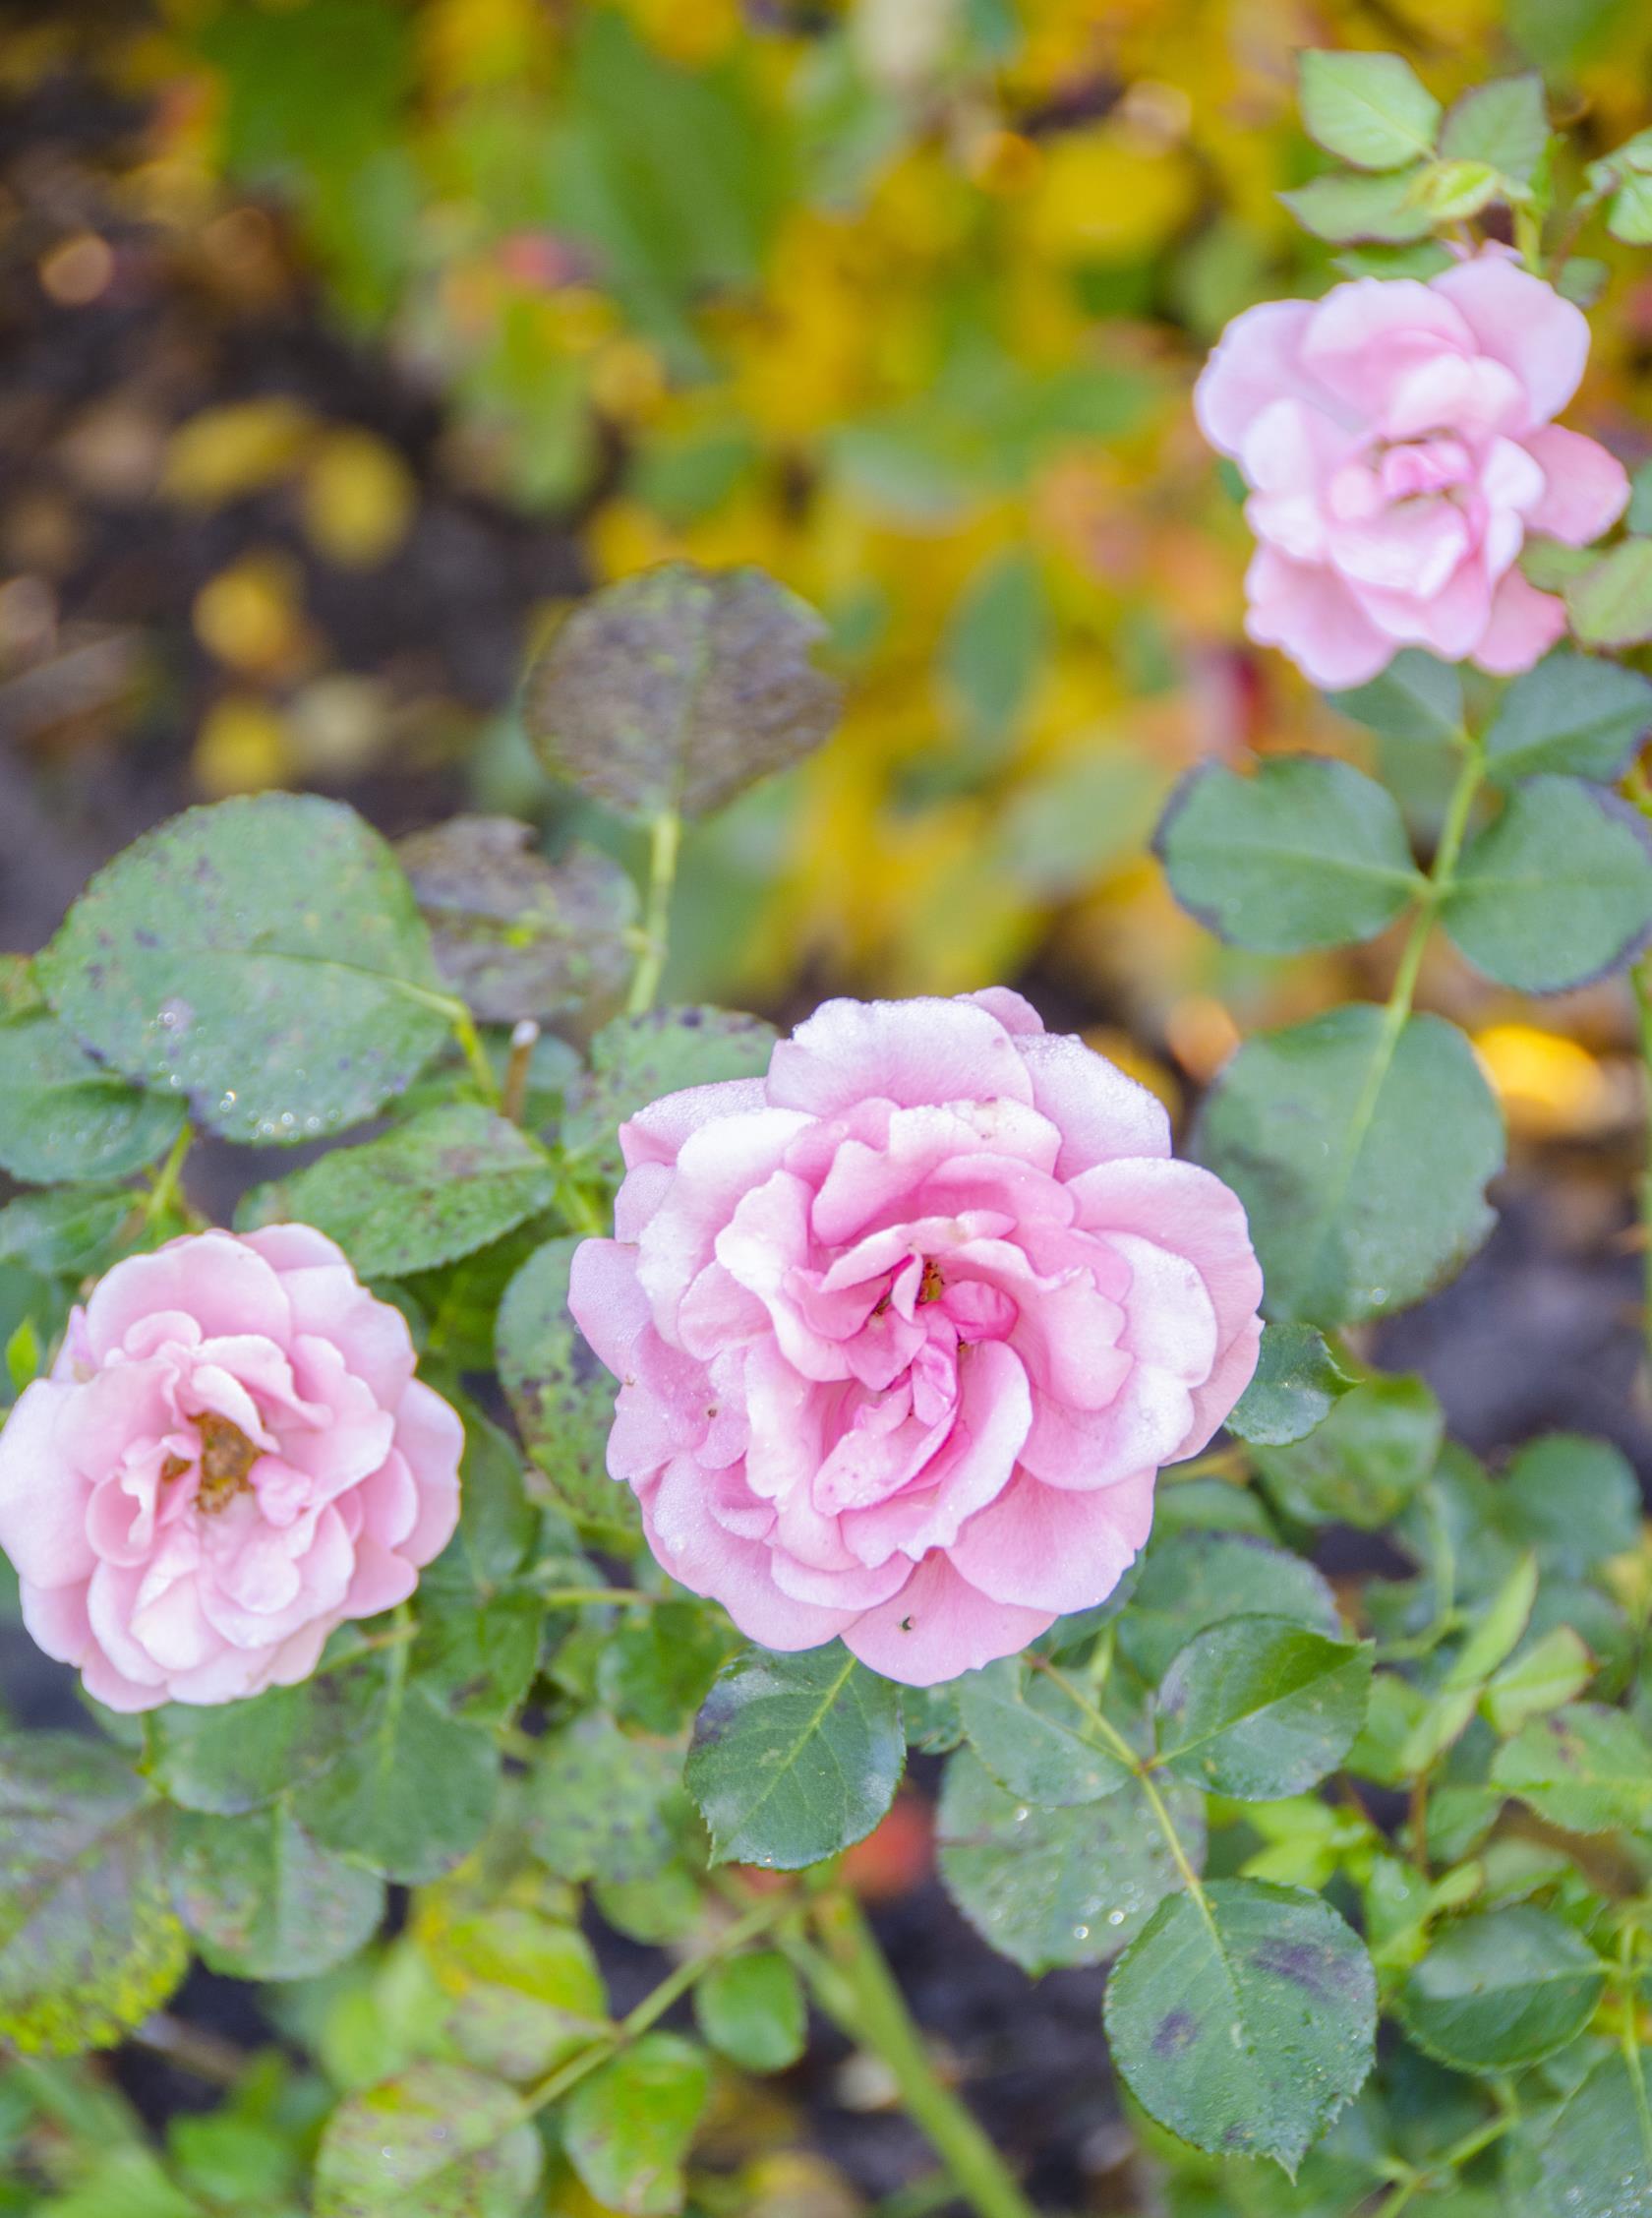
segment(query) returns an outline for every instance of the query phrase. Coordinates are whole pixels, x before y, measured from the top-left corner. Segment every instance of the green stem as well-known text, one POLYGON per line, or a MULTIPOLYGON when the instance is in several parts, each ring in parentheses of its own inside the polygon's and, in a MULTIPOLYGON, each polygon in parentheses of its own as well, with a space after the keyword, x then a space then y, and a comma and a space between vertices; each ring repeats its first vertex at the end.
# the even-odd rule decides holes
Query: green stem
POLYGON ((498 1107, 501 1099, 499 1084, 474 1021, 468 1009, 458 1001, 447 1001, 445 1005, 451 1026, 482 1098, 491 1107, 498 1107))
POLYGON ((146 1223, 152 1223, 172 1206, 179 1194, 182 1169, 194 1139, 193 1127, 185 1121, 143 1202, 143 1212, 146 1223))
POLYGON ((1044 1658, 1032 1655, 1028 1659, 1082 1711, 1092 1728, 1137 1780, 1163 1836, 1182 1883, 1213 1935, 1216 1929, 1199 1875, 1187 1854, 1171 1815, 1147 1763, 1095 1703, 1092 1701, 1062 1672, 1044 1658))
POLYGON ((957 2192, 982 2218, 1034 2218, 1033 2210, 988 2137, 966 2107, 937 2077, 914 2022, 879 1946, 853 1895, 835 1889, 819 1898, 813 1913, 832 1977, 822 1978, 810 1950, 798 1955, 822 2008, 888 2068, 907 2112, 928 2138, 952 2178, 957 2192))
POLYGON ((1516 201, 1511 208, 1516 247, 1527 270, 1540 278, 1543 274, 1542 220, 1533 205, 1516 201))
POLYGON ((1648 2094, 1640 2048, 1638 2017, 1640 2003, 1635 1961, 1639 1937, 1632 1925, 1625 1927, 1620 1937, 1620 1959, 1622 1970, 1620 1997, 1622 2014, 1621 2047, 1637 2111, 1643 2154, 1652 2169, 1652 2100, 1648 2094))
POLYGON ((796 1911, 796 1897, 789 1892, 765 1898, 717 1937, 706 1949, 678 1965, 607 2034, 564 2064, 523 2097, 521 2115, 524 2120, 556 2101, 644 2034, 714 1965, 796 1911))
POLYGON ((664 810, 652 820, 650 831, 650 871, 643 930, 643 944, 631 985, 626 1013, 633 1016, 643 1014, 654 1004, 668 950, 671 902, 676 877, 682 822, 676 810, 664 810))

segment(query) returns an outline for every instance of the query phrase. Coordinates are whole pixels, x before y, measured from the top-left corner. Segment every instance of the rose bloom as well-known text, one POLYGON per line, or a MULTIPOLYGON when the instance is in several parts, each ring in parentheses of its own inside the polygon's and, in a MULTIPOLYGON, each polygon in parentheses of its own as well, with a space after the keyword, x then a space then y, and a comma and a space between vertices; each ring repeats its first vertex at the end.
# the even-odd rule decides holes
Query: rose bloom
POLYGON ((1597 443, 1550 421, 1574 393, 1587 359, 1590 332, 1582 313, 1500 247, 1491 246, 1427 281, 1364 278, 1335 287, 1319 302, 1279 301, 1249 309, 1232 323, 1200 379, 1194 399, 1200 425, 1214 448, 1236 459, 1252 492, 1245 512, 1261 544, 1247 574, 1249 635, 1283 649, 1317 686, 1343 689, 1369 681, 1406 644, 1502 674, 1528 669, 1565 630, 1564 602, 1528 583, 1514 565, 1528 533, 1583 546, 1618 519, 1629 495, 1624 468, 1597 443))
POLYGON ((215 1705, 305 1678, 335 1626, 400 1603, 454 1531, 463 1429, 450 1406, 414 1377, 414 1350, 401 1313, 366 1292, 338 1248, 317 1230, 294 1223, 240 1236, 214 1229, 119 1262, 73 1314, 52 1373, 27 1387, 0 1433, 0 1542, 20 1573, 24 1622, 45 1652, 80 1667, 88 1693, 114 1709, 141 1710, 168 1701, 215 1705))
POLYGON ((802 1649, 837 1637, 886 1676, 925 1686, 1019 1649, 1057 1618, 1105 1598, 1148 1536, 1156 1469, 1204 1446, 1250 1379, 1258 1350, 1261 1279, 1238 1199, 1207 1170, 1171 1159, 1166 1113, 1152 1096, 1076 1039, 1050 1036, 1021 996, 996 989, 952 1000, 826 1004, 774 1051, 767 1077, 699 1087, 658 1101, 620 1129, 628 1172, 616 1203, 617 1238, 586 1240, 575 1254, 569 1303, 589 1342, 621 1381, 608 1468, 636 1490, 653 1552, 680 1584, 723 1602, 745 1635, 776 1649, 802 1649))

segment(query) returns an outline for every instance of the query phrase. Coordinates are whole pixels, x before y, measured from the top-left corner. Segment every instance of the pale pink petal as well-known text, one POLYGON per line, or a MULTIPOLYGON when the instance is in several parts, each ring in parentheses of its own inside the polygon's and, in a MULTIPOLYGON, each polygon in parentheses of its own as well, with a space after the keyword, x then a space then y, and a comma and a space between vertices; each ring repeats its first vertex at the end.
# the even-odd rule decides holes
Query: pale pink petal
POLYGON ((463 1428, 453 1408, 420 1380, 411 1382, 395 1412, 395 1446, 405 1458, 420 1496, 419 1517, 413 1529, 398 1545, 398 1552, 418 1568, 435 1559, 451 1539, 459 1515, 459 1466, 463 1450, 463 1428))
POLYGON ((1541 498, 1526 515, 1530 529, 1572 546, 1588 545, 1618 520, 1629 501, 1629 480, 1622 464, 1598 442, 1557 425, 1545 425, 1527 435, 1524 445, 1544 474, 1545 484, 1541 498))
POLYGON ((141 1683, 128 1678, 97 1647, 89 1649, 81 1666, 83 1683, 88 1696, 110 1709, 123 1713, 139 1712, 159 1707, 171 1698, 167 1687, 160 1683, 141 1683))
POLYGON ((418 1583, 418 1572, 409 1561, 366 1536, 355 1547, 355 1568, 341 1608, 349 1618, 368 1618, 396 1606, 412 1594, 418 1583))
POLYGON ((1336 286, 1310 309, 1300 334, 1300 369, 1331 393, 1347 411, 1350 424, 1375 425, 1408 375, 1445 352, 1467 356, 1476 351, 1472 328, 1436 287, 1411 279, 1380 279, 1366 277, 1336 286))
POLYGON ((69 1463, 58 1434, 74 1408, 78 1390, 39 1378, 25 1388, 0 1430, 0 1544, 21 1577, 41 1588, 67 1587, 89 1578, 95 1561, 86 1530, 90 1485, 69 1463))
POLYGON ((1066 1614, 1104 1601, 1149 1536, 1152 1516, 1154 1471, 1150 1468, 1102 1488, 1086 1491, 1052 1488, 1023 1474, 1003 1496, 973 1518, 950 1552, 953 1564, 973 1585, 996 1600, 1066 1614))
POLYGON ((1265 303, 1244 312, 1230 323, 1201 375, 1194 391, 1194 412, 1206 439, 1220 452, 1237 456, 1250 425, 1267 408, 1285 395, 1325 404, 1325 391, 1303 368, 1301 350, 1303 336, 1314 311, 1312 302, 1288 300, 1265 303))
POLYGON ((1247 570, 1247 634, 1259 644, 1277 646, 1295 661, 1312 683, 1328 690, 1348 689, 1370 681, 1391 660, 1400 642, 1378 628, 1357 603, 1348 587, 1332 570, 1294 564, 1270 547, 1261 546, 1247 570))
POLYGON ((1263 1324, 1259 1315, 1247 1319, 1220 1351, 1208 1379, 1192 1391, 1193 1414, 1190 1428, 1167 1461, 1176 1463, 1201 1452, 1225 1421, 1253 1377, 1260 1350, 1263 1324))
POLYGON ((1433 278, 1430 290, 1458 310, 1473 331, 1475 351, 1493 356, 1510 369, 1529 400, 1528 426, 1538 425, 1557 414, 1574 394, 1588 357, 1589 326, 1582 312, 1544 281, 1524 270, 1507 251, 1493 246, 1433 278))
POLYGON ((1009 988, 994 985, 959 997, 985 1009, 1010 1033, 1018 1035, 1039 1034, 1045 1029, 1040 1015, 1025 997, 1009 988))
POLYGON ((1480 668, 1499 675, 1513 675, 1530 668, 1567 631, 1565 603, 1558 596, 1537 590, 1518 569, 1510 569, 1501 578, 1494 597, 1488 622, 1473 649, 1472 659, 1480 668))
POLYGON ((79 1665, 93 1645, 84 1583, 44 1589, 24 1578, 19 1585, 21 1612, 27 1631, 46 1655, 66 1663, 79 1665))
POLYGON ((939 1551, 915 1568, 909 1583, 892 1599, 856 1618, 843 1633, 845 1644, 868 1667, 899 1683, 921 1687, 941 1683, 1018 1650, 1050 1627, 1056 1612, 996 1602, 965 1581, 939 1551))
POLYGON ((115 1265, 93 1289, 86 1308, 88 1338, 99 1360, 121 1345, 127 1331, 156 1310, 180 1310, 197 1320, 206 1334, 257 1334, 284 1344, 291 1330, 291 1310, 277 1272, 249 1243, 227 1232, 210 1231, 178 1238, 149 1254, 132 1256, 115 1265))
POLYGON ((757 1114, 768 1105, 764 1082, 760 1077, 717 1082, 678 1091, 654 1102, 620 1126, 619 1133, 622 1156, 628 1170, 649 1164, 674 1166, 686 1140, 707 1124, 729 1116, 757 1114))
POLYGON ((772 1580, 769 1549, 761 1542, 739 1538, 709 1516, 703 1475, 689 1458, 680 1460, 638 1494, 649 1543, 661 1565, 689 1590, 718 1599, 746 1637, 778 1650, 794 1650, 820 1645, 844 1630, 856 1612, 822 1607, 783 1594, 772 1580))
POLYGON ((1196 1266, 1218 1319, 1218 1338, 1224 1347, 1260 1306, 1264 1281, 1251 1244, 1244 1209, 1237 1196, 1209 1170, 1189 1163, 1145 1161, 1104 1166, 1087 1173, 1074 1187, 1084 1225, 1097 1231, 1134 1233, 1189 1259, 1196 1266))
POLYGON ((1057 1127, 1062 1140, 1053 1169, 1064 1181, 1094 1165, 1124 1157, 1169 1156, 1171 1143, 1168 1114, 1156 1096, 1076 1036, 1051 1034, 1016 1042, 1032 1084, 1033 1106, 1057 1127))
POLYGON ((1422 645, 1448 662, 1463 659, 1475 650, 1490 621, 1493 587, 1484 563, 1471 555, 1462 562, 1445 585, 1426 598, 1404 591, 1391 591, 1356 582, 1351 587, 1366 618, 1399 643, 1422 645))
POLYGON ((717 1252, 718 1240, 743 1197, 772 1179, 790 1139, 809 1121, 791 1109, 764 1109, 719 1118, 700 1127, 684 1141, 676 1176, 638 1241, 638 1278, 652 1307, 657 1326, 668 1341, 675 1339, 675 1317, 681 1297, 717 1252))
POLYGON ((976 1003, 916 997, 903 1002, 829 1000, 776 1048, 769 1071, 768 1098, 778 1106, 827 1117, 865 1098, 881 1098, 902 1106, 1005 1100, 1031 1104, 1031 1090, 1012 1037, 991 1013, 976 1003))
POLYGON ((602 1363, 620 1380, 631 1372, 636 1339, 652 1321, 649 1306, 638 1280, 635 1246, 604 1238, 588 1238, 575 1249, 570 1266, 567 1304, 570 1315, 602 1363))
POLYGON ((1530 421, 1527 394, 1518 380, 1504 364, 1487 356, 1439 352, 1417 361, 1398 378, 1381 411, 1380 427, 1386 439, 1406 441, 1447 426, 1458 432, 1522 431, 1530 421))

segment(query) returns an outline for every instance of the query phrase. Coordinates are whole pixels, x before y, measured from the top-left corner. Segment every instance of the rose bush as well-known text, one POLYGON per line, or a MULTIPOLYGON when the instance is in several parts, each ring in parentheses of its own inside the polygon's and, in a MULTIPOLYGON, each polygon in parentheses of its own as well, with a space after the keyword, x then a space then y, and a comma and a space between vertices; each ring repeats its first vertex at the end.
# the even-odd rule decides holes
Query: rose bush
POLYGON ((620 1129, 628 1174, 616 1203, 617 1240, 588 1240, 574 1260, 570 1306, 588 1339, 622 1382, 608 1468, 636 1490, 655 1554, 684 1586, 722 1600, 744 1633, 784 1651, 842 1637, 852 1651, 888 1677, 926 1686, 1019 1649, 1062 1613, 1100 1602, 1148 1537, 1156 1470, 1206 1444, 1251 1379, 1259 1341, 1262 1281, 1236 1197, 1205 1169, 1170 1160, 1169 1120, 1153 1096, 1076 1039, 1050 1036, 1022 996, 999 989, 949 1000, 826 1004, 775 1049, 766 1077, 688 1090, 653 1104, 620 1129))
POLYGON ((1589 328, 1583 313, 1495 243, 1428 280, 1361 278, 1335 287, 1320 301, 1275 301, 1247 310, 1229 328, 1197 385, 1196 412, 1210 444, 1237 461, 1251 490, 1245 512, 1261 543, 1246 579, 1251 637, 1284 649, 1317 686, 1351 689, 1373 678, 1407 644, 1503 674, 1528 669, 1566 629, 1564 601, 1531 585, 1514 565, 1529 533, 1585 546, 1621 516, 1629 495, 1623 466, 1596 442, 1552 422, 1574 394, 1588 355, 1589 328))
POLYGON ((456 1526, 462 1428, 448 1404, 414 1377, 414 1349, 402 1314, 365 1291, 336 1245, 310 1228, 291 1224, 241 1236, 209 1230, 118 1263, 71 1316, 51 1373, 28 1386, 0 1435, 0 1543, 19 1572, 25 1623, 46 1652, 80 1668, 88 1693, 117 1711, 143 1710, 167 1702, 219 1704, 306 1678, 335 1627, 404 1601, 456 1526))

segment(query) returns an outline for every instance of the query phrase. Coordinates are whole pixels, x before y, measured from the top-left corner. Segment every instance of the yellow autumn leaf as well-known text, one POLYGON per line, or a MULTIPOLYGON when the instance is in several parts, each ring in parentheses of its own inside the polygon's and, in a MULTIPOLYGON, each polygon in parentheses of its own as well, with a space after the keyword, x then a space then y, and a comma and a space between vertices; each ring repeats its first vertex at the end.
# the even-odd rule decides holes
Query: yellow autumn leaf
POLYGON ((305 642, 305 627, 301 609, 302 575, 290 558, 271 552, 253 553, 211 578, 195 597, 193 616, 197 636, 211 655, 231 668, 252 673, 269 672, 294 659, 305 642))
POLYGON ((193 777, 198 788, 211 799, 260 790, 281 783, 289 773, 291 759, 285 725, 276 709, 258 695, 235 693, 222 696, 208 708, 197 733, 192 761, 193 777))
POLYGON ((296 468, 311 438, 315 423, 309 411, 289 396, 272 395, 207 409, 182 423, 169 440, 162 468, 162 490, 169 498, 185 505, 207 510, 276 485, 296 468))
POLYGON ((384 562, 402 543, 412 525, 417 508, 417 484, 405 461, 388 444, 360 429, 335 429, 323 436, 304 472, 300 509, 308 537, 321 555, 342 568, 371 569, 384 562))

